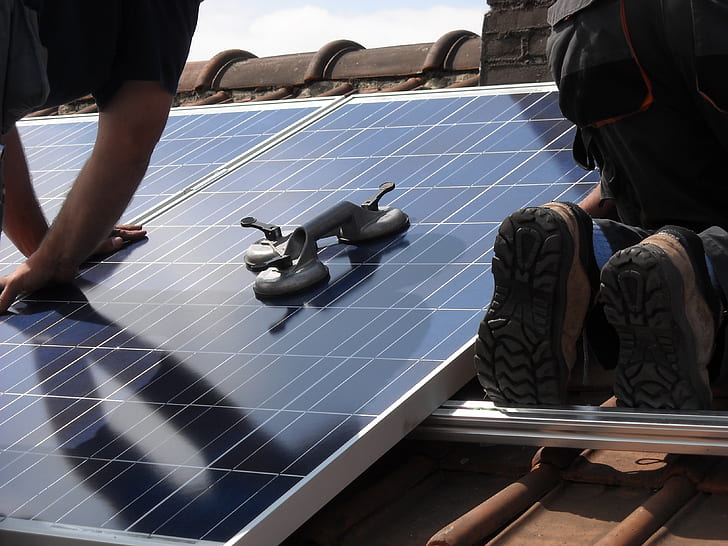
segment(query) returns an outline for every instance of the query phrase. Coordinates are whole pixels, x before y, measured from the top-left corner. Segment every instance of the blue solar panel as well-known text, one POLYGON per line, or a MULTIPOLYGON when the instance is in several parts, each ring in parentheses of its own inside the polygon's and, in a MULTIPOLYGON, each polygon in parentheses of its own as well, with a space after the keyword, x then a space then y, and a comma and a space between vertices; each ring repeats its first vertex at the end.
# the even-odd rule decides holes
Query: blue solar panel
MULTIPOLYGON (((303 102, 295 101, 283 108, 260 104, 221 106, 210 108, 185 108, 173 110, 161 139, 152 156, 147 173, 125 214, 124 220, 131 220, 143 215, 147 210, 187 188, 251 149, 332 101, 327 99, 303 102)), ((45 214, 51 219, 56 215, 70 186, 91 152, 95 140, 98 115, 82 115, 41 119, 21 120, 18 124, 34 181, 34 186, 45 214)), ((7 250, 8 242, 3 242, 2 261, 20 261, 20 254, 7 250)))
MULTIPOLYGON (((24 519, 114 532, 244 544, 278 543, 474 374, 469 358, 456 358, 470 344, 492 290, 490 263, 497 225, 512 209, 556 199, 579 200, 592 188, 595 176, 576 169, 568 158, 572 128, 559 116, 553 89, 531 87, 353 97, 341 100, 338 107, 147 223, 151 238, 83 271, 78 287, 48 291, 16 305, 15 313, 0 322, 2 389, 0 396, 0 509, 8 518, 0 528, 24 519), (398 185, 381 203, 403 209, 412 220, 408 231, 354 247, 325 239, 318 254, 332 274, 329 280, 305 292, 271 300, 258 300, 252 290, 255 274, 244 267, 244 254, 261 233, 239 227, 240 217, 252 215, 290 230, 342 200, 362 204, 381 183, 392 180, 398 185)), ((233 120, 212 122, 203 112, 193 123, 175 119, 170 134, 190 124, 202 139, 228 134, 233 120)), ((196 157, 192 150, 171 147, 165 154, 182 162, 196 157)))

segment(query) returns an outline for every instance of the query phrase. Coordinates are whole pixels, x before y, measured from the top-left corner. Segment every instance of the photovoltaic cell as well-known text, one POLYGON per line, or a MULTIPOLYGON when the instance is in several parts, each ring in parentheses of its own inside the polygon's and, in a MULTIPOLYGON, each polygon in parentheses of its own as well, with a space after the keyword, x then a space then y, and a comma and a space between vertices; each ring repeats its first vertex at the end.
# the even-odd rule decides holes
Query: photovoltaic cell
MULTIPOLYGON (((572 129, 560 116, 552 87, 528 87, 350 97, 325 115, 147 223, 151 238, 83 271, 77 286, 44 292, 20 303, 0 323, 0 371, 3 383, 0 398, 0 509, 11 521, 49 522, 114 533, 242 544, 273 544, 282 540, 315 511, 457 389, 474 372, 468 358, 456 358, 471 341, 492 292, 490 262, 497 225, 511 210, 556 199, 578 201, 592 188, 595 178, 575 168, 569 156, 572 129), (289 230, 343 200, 361 204, 385 180, 398 185, 382 202, 402 209, 411 217, 410 229, 389 238, 355 246, 324 240, 318 253, 332 275, 326 283, 300 294, 274 300, 258 300, 251 291, 255 276, 243 266, 244 252, 261 234, 238 226, 241 217, 251 215, 289 230)), ((224 124, 215 125, 203 114, 190 125, 205 139, 227 134, 224 124)), ((185 150, 174 162, 195 161, 194 150, 185 150)))

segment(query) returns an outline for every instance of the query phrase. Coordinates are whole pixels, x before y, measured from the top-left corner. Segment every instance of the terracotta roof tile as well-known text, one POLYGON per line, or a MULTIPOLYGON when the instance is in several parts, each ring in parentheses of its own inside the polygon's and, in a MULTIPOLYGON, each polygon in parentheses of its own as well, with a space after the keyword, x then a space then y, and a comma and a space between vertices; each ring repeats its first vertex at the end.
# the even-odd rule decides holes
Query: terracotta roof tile
POLYGON ((223 104, 228 103, 233 101, 232 96, 229 92, 225 91, 219 91, 214 94, 198 100, 191 102, 186 105, 191 106, 201 106, 215 104, 223 104))
POLYGON ((677 458, 677 456, 661 453, 648 453, 625 451, 597 450, 585 450, 564 472, 565 478, 573 481, 637 487, 653 488, 661 486, 669 475, 669 463, 677 458))
POLYGON ((224 71, 219 72, 212 83, 212 89, 218 90, 223 89, 236 89, 266 87, 278 87, 298 85, 304 85, 308 67, 314 58, 316 53, 303 53, 300 54, 242 60, 229 64, 224 71))
POLYGON ((725 544, 728 540, 728 513, 725 508, 728 504, 728 495, 722 494, 698 494, 688 502, 648 540, 643 543, 646 545, 693 546, 701 544, 725 544))
POLYGON ((479 68, 481 45, 481 40, 479 36, 471 32, 462 30, 456 30, 445 34, 431 46, 422 66, 422 71, 435 70, 470 70, 479 68))
POLYGON ((406 77, 421 74, 423 65, 432 44, 415 44, 402 46, 380 48, 373 50, 361 50, 348 52, 329 64, 322 77, 339 80, 350 79, 390 77, 406 77))
POLYGON ((220 52, 211 59, 207 61, 191 61, 186 63, 178 85, 178 93, 198 92, 213 89, 213 83, 219 74, 225 70, 233 62, 256 58, 252 53, 238 49, 231 49, 220 52))
POLYGON ((561 484, 561 479, 557 469, 550 465, 544 464, 530 472, 515 482, 508 485, 482 503, 439 531, 428 541, 427 546, 469 546, 496 532, 506 523, 532 507, 541 497, 561 484))
POLYGON ((338 66, 340 59, 345 56, 364 49, 363 46, 355 42, 347 40, 338 40, 327 44, 318 51, 310 61, 305 77, 306 83, 326 79, 342 79, 331 75, 334 67, 338 66))
POLYGON ((550 545, 577 544, 581 545, 593 544, 612 529, 619 522, 628 516, 650 497, 651 491, 639 488, 617 487, 594 484, 564 482, 561 486, 555 489, 530 507, 528 511, 491 540, 488 544, 529 544, 550 545))
POLYGON ((640 544, 647 540, 663 525, 686 503, 695 495, 696 491, 694 482, 685 476, 673 476, 665 482, 661 489, 647 499, 599 540, 596 544, 600 546, 614 546, 626 544, 640 544))
POLYGON ((294 97, 295 96, 292 89, 289 87, 283 87, 270 92, 251 99, 253 101, 259 101, 280 100, 294 97))
POLYGON ((195 91, 197 81, 201 73, 205 69, 209 62, 210 61, 188 61, 184 68, 178 84, 178 92, 191 92, 195 91))
POLYGON ((728 495, 728 458, 718 458, 718 464, 704 478, 699 484, 699 489, 704 492, 728 495))
MULTIPOLYGON (((345 82, 352 86, 348 92, 360 90, 364 92, 410 90, 434 81, 439 78, 442 82, 428 87, 444 87, 467 80, 468 84, 477 85, 480 59, 481 39, 469 31, 452 31, 433 43, 406 45, 369 49, 349 40, 339 40, 326 44, 316 52, 261 58, 242 58, 233 60, 219 70, 211 81, 210 89, 237 92, 286 87, 291 89, 293 96, 319 96, 328 94, 345 82), (329 85, 314 85, 328 80, 329 85), (307 88, 309 92, 302 92, 302 88, 307 88)), ((206 88, 198 86, 196 91, 204 92, 206 88)))
POLYGON ((26 117, 32 118, 33 117, 52 116, 58 114, 58 107, 50 107, 44 109, 38 110, 27 115, 26 117))

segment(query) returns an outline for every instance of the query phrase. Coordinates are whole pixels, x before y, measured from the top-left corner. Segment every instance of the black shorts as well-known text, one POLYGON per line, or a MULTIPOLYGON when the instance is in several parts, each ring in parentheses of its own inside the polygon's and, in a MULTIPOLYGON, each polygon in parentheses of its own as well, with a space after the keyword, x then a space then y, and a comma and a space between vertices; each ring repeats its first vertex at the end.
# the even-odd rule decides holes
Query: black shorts
POLYGON ((50 85, 50 94, 44 107, 57 106, 91 93, 102 111, 124 82, 133 80, 156 81, 172 94, 176 92, 179 79, 185 64, 196 23, 200 0, 26 0, 29 6, 38 8, 41 40, 48 51, 48 74, 50 85))

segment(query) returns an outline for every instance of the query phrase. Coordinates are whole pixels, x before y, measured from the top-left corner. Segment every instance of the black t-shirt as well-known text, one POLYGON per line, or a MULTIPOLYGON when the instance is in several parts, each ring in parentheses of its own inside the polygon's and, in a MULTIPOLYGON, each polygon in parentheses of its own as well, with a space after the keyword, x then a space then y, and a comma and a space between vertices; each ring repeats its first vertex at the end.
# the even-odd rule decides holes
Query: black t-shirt
POLYGON ((93 95, 101 110, 126 80, 159 81, 165 89, 174 94, 189 51, 189 47, 196 24, 200 0, 66 0, 25 0, 27 5, 38 10, 41 41, 48 51, 47 71, 50 84, 50 94, 44 106, 57 106, 88 94, 93 95))

